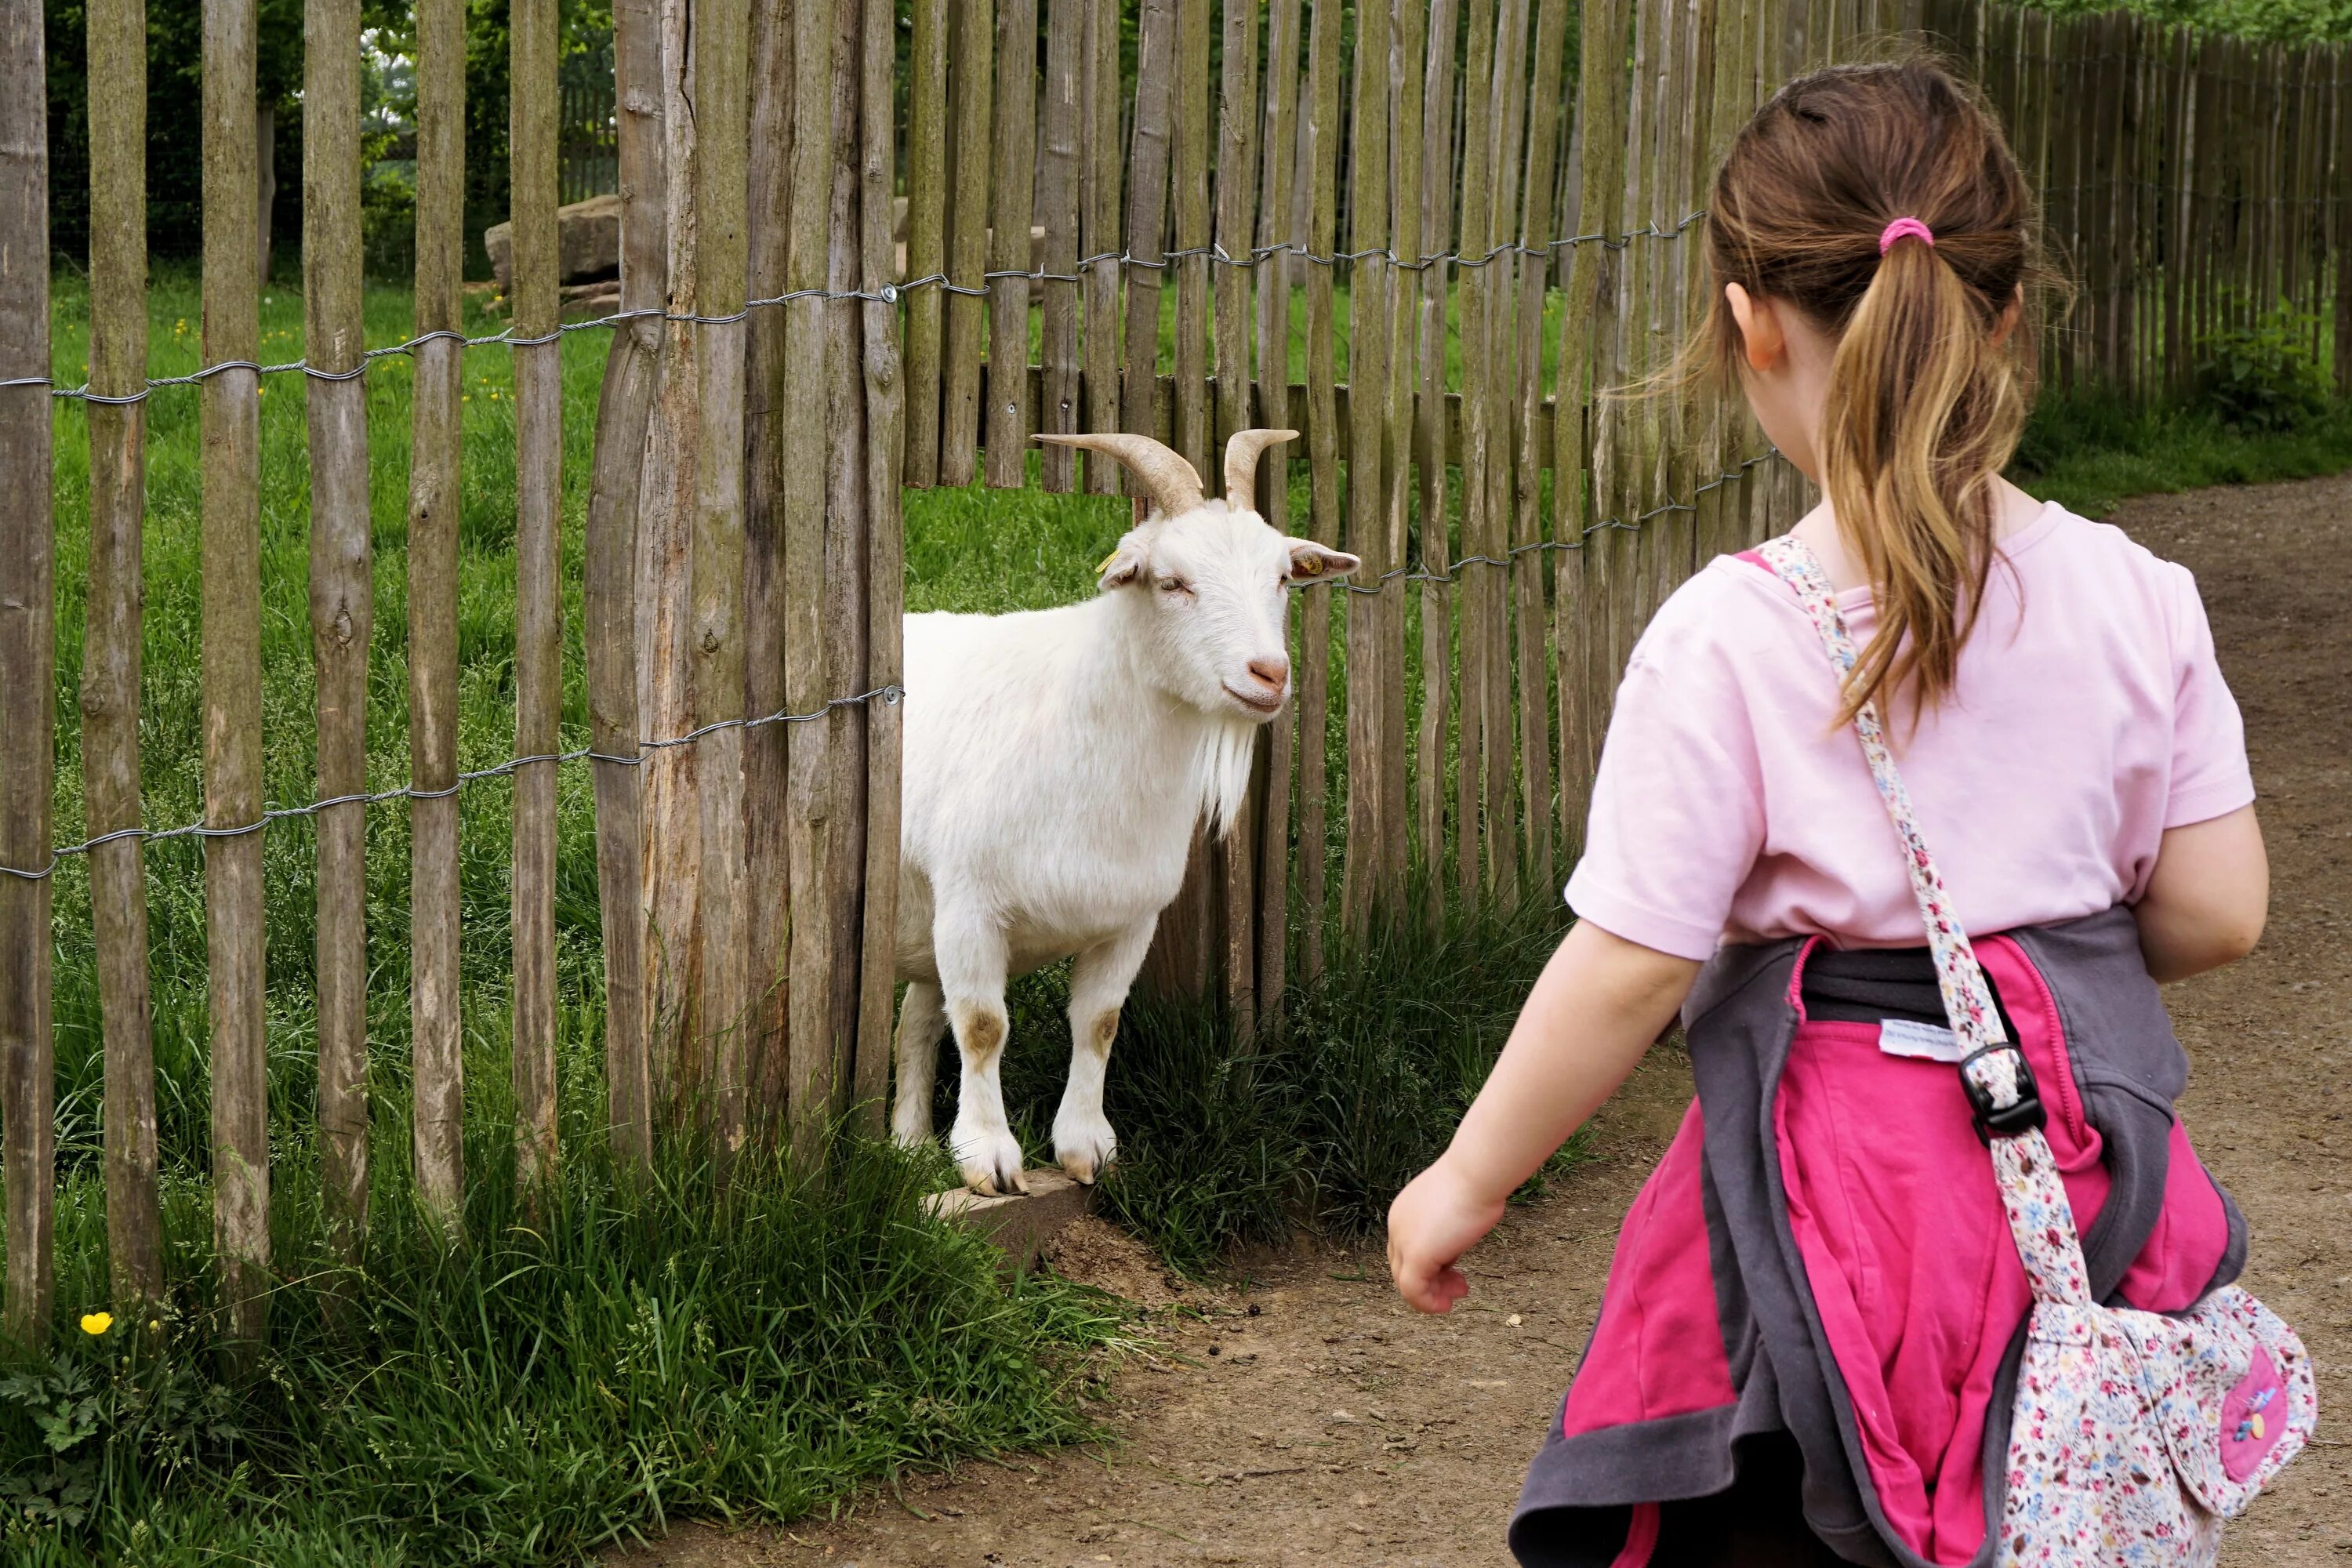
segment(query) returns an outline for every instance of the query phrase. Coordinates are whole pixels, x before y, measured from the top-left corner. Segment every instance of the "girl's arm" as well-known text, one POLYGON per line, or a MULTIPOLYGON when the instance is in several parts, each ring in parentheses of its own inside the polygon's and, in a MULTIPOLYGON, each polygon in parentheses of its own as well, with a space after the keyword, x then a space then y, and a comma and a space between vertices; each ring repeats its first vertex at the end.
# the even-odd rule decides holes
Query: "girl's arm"
POLYGON ((1675 1016, 1701 965, 1621 939, 1588 922, 1579 922, 1553 955, 1523 1009, 1503 1053, 1444 1155, 1401 1194, 1391 1209, 1388 1250, 1392 1277, 1405 1301, 1422 1311, 1445 1313, 1468 1289, 1454 1262, 1500 1220, 1507 1200, 1619 1086, 1675 1016))
POLYGON ((2252 952, 2265 924, 2268 895, 2267 858, 2254 808, 2250 805, 2222 816, 2165 831, 2146 892, 2135 908, 2145 961, 2151 974, 2160 983, 2171 983, 2233 962, 2252 952))

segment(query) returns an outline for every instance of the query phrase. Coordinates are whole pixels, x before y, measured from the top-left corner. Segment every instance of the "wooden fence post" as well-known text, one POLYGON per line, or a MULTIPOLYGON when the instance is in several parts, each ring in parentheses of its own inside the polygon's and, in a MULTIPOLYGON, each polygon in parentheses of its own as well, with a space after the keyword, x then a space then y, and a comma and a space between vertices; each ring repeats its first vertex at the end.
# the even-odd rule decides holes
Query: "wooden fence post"
MULTIPOLYGON (((1265 428, 1290 427, 1289 344, 1292 256, 1276 248, 1304 244, 1289 220, 1297 140, 1300 0, 1273 0, 1268 16, 1262 147, 1263 171, 1257 205, 1256 325, 1257 418, 1265 428)), ((1295 706, 1268 727, 1257 861, 1259 952, 1255 991, 1259 1017, 1267 1016, 1278 1006, 1288 979, 1289 884, 1292 857, 1292 789, 1297 754, 1298 716, 1295 706)), ((1259 510, 1277 531, 1288 532, 1292 443, 1271 447, 1260 461, 1259 510)))
MULTIPOLYGON (((321 374, 305 377, 310 458, 310 634, 317 684, 318 788, 321 800, 366 793, 365 711, 373 614, 372 536, 362 287, 360 101, 361 17, 358 0, 310 0, 306 19, 303 160, 305 360, 321 374)), ((356 1265, 363 1256, 369 1202, 370 1111, 367 1087, 366 805, 354 801, 320 811, 316 821, 320 1183, 330 1237, 344 1262, 356 1265)), ((144 312, 143 300, 121 308, 144 312)))
POLYGON ((1522 211, 1518 339, 1517 459, 1512 542, 1517 554, 1511 574, 1516 592, 1523 808, 1521 853, 1537 887, 1549 889, 1555 881, 1554 817, 1547 606, 1543 577, 1545 530, 1540 506, 1539 444, 1544 432, 1541 362, 1543 309, 1549 282, 1558 132, 1564 80, 1567 22, 1565 0, 1542 0, 1536 33, 1532 84, 1528 91, 1526 196, 1522 211))
MULTIPOLYGON (((943 272, 945 266, 948 120, 948 42, 951 25, 949 0, 913 0, 908 80, 906 279, 923 279, 943 272)), ((941 440, 940 358, 945 292, 933 283, 915 288, 906 299, 905 472, 907 484, 925 488, 938 481, 941 440)))
MULTIPOLYGON (((1486 301, 1493 286, 1492 268, 1464 267, 1457 299, 1463 384, 1460 402, 1462 523, 1459 714, 1456 777, 1456 887, 1465 904, 1480 897, 1480 853, 1499 829, 1493 819, 1487 773, 1497 766, 1507 773, 1508 727, 1496 727, 1490 687, 1496 678, 1493 655, 1505 635, 1496 569, 1470 560, 1490 553, 1487 392, 1493 360, 1486 336, 1492 319, 1486 301)), ((1465 260, 1476 260, 1491 247, 1496 231, 1493 132, 1496 0, 1466 0, 1468 22, 1463 71, 1463 142, 1458 249, 1465 260)))
POLYGON ((600 395, 583 564, 583 637, 594 773, 599 900, 604 963, 604 1025, 609 1136, 615 1167, 636 1179, 650 1177, 653 1151, 653 1089, 645 985, 645 866, 635 586, 638 511, 661 333, 656 319, 667 290, 658 40, 652 0, 614 0, 617 143, 622 191, 622 310, 632 318, 615 326, 600 395))
MULTIPOLYGON (((252 368, 216 372, 203 383, 203 677, 205 716, 205 822, 211 831, 205 857, 215 1244, 232 1339, 258 1342, 267 1325, 269 1244, 265 1002, 258 500, 258 377, 252 368)), ((204 13, 204 360, 207 365, 252 364, 258 353, 258 298, 253 213, 256 189, 253 99, 257 23, 252 0, 207 0, 204 13)))
MULTIPOLYGON (((956 30, 949 61, 951 177, 947 268, 950 282, 943 354, 944 391, 940 416, 939 483, 953 486, 968 485, 973 475, 980 431, 981 360, 988 248, 993 0, 957 0, 950 8, 956 30)), ((812 232, 821 247, 822 226, 812 232)), ((810 79, 803 73, 795 79, 804 86, 810 79)))
POLYGON ((1349 805, 1342 893, 1343 917, 1349 936, 1360 942, 1369 930, 1374 906, 1391 907, 1394 891, 1385 875, 1403 824, 1392 820, 1382 780, 1389 754, 1403 739, 1390 729, 1389 686, 1402 681, 1402 670, 1389 668, 1380 630, 1389 541, 1387 471, 1390 261, 1378 252, 1390 244, 1388 146, 1390 33, 1394 0, 1368 0, 1358 5, 1349 190, 1352 260, 1349 274, 1349 430, 1348 465, 1348 547, 1362 560, 1362 583, 1347 585, 1349 805))
MULTIPOLYGON (((8 1241, 5 1330, 26 1346, 46 1342, 53 1297, 54 1061, 50 1011, 51 805, 54 771, 55 637, 47 173, 44 10, 35 0, 0 0, 0 380, 15 384, 0 388, 0 481, 12 501, 11 525, 0 529, 0 1137, 5 1137, 5 1215, 8 1241)), ((243 1246, 226 1252, 236 1268, 244 1256, 243 1246)))
POLYGON ((557 763, 562 701, 561 508, 562 389, 558 273, 556 97, 559 40, 554 0, 511 0, 510 128, 513 336, 546 340, 513 348, 517 438, 516 755, 551 759, 522 763, 514 774, 512 906, 514 986, 511 1065, 516 1104, 517 1182, 528 1198, 555 1178, 557 1153, 555 913, 557 763))
POLYGON ((998 0, 992 147, 991 205, 990 303, 986 435, 986 479, 991 487, 1018 487, 1025 481, 1033 419, 1028 388, 1031 231, 1035 174, 1037 0, 998 0))
MULTIPOLYGON (((892 699, 866 704, 867 826, 861 987, 853 1074, 856 1123, 871 1137, 883 1131, 892 1050, 893 1001, 897 973, 903 708, 892 699)), ((899 681, 903 669, 904 559, 900 447, 904 413, 896 309, 886 300, 873 300, 863 307, 864 390, 866 405, 868 505, 868 681, 872 688, 887 688, 899 681)), ((894 279, 892 241, 894 7, 890 0, 864 0, 861 215, 862 289, 886 295, 894 279)))
MULTIPOLYGON (((1212 279, 1216 383, 1214 443, 1251 425, 1251 288, 1258 271, 1245 264, 1253 243, 1257 193, 1256 174, 1258 6, 1230 2, 1225 6, 1219 107, 1216 242, 1223 253, 1212 279)), ((1268 758, 1261 753, 1242 817, 1213 847, 1210 865, 1217 892, 1218 987, 1236 1037, 1251 1034, 1259 1016, 1257 989, 1260 947, 1257 888, 1259 821, 1269 808, 1265 794, 1268 758)), ((1278 472, 1286 466, 1278 460, 1260 467, 1278 472)), ((1274 739, 1270 732, 1259 745, 1263 753, 1274 739)))
POLYGON ((1418 467, 1421 530, 1420 585, 1423 703, 1416 742, 1415 787, 1424 927, 1433 934, 1442 930, 1445 907, 1445 786, 1451 686, 1452 570, 1446 351, 1450 266, 1443 258, 1453 249, 1455 63, 1458 47, 1459 0, 1431 0, 1426 26, 1419 223, 1423 266, 1419 275, 1416 317, 1417 352, 1412 459, 1418 467))
MULTIPOLYGON (((826 912, 831 885, 831 724, 819 721, 792 725, 788 738, 790 907, 788 1033, 790 1147, 796 1161, 813 1168, 830 1122, 835 1080, 830 990, 838 947, 826 912)), ((825 643, 824 604, 827 516, 827 399, 818 392, 828 385, 827 305, 818 298, 800 298, 786 305, 785 384, 800 393, 785 404, 781 447, 786 565, 784 646, 787 707, 793 713, 815 712, 827 699, 832 673, 825 643)), ((806 0, 817 16, 797 14, 793 45, 793 106, 787 281, 792 291, 823 289, 827 277, 827 226, 834 174, 835 101, 830 0, 806 0)), ((971 427, 950 417, 942 439, 942 480, 964 483, 972 454, 971 427), (951 478, 948 470, 960 455, 964 473, 951 478)), ((950 302, 950 372, 961 372, 953 354, 958 306, 977 303, 959 297, 950 302)), ((971 160, 959 160, 959 179, 967 177, 971 160)))
POLYGON ((462 350, 458 285, 462 274, 464 16, 460 0, 417 0, 416 330, 425 340, 415 350, 408 547, 408 595, 412 819, 411 937, 415 1173, 419 1201, 446 1228, 457 1226, 463 1198, 462 1046, 459 1014, 459 901, 456 736, 457 691, 457 573, 460 486, 462 350))
POLYGON ((696 0, 692 30, 694 52, 695 184, 697 355, 700 415, 696 521, 692 555, 692 693, 696 726, 717 725, 698 741, 700 973, 696 1026, 708 1040, 707 1106, 713 1163, 722 1181, 746 1134, 746 1037, 752 1022, 746 878, 745 730, 729 722, 745 718, 745 305, 749 261, 747 224, 751 27, 749 0, 696 0))
MULTIPOLYGON (((1336 247, 1341 0, 1314 0, 1308 46, 1307 134, 1310 153, 1307 281, 1307 432, 1311 483, 1311 538, 1334 546, 1339 541, 1339 461, 1332 256, 1336 247)), ((1328 704, 1331 602, 1337 588, 1310 590, 1300 595, 1300 655, 1297 692, 1299 819, 1297 863, 1302 931, 1301 978, 1311 981, 1322 974, 1327 905, 1328 704)))
POLYGON ((860 105, 864 0, 834 0, 831 82, 835 105, 828 154, 830 199, 825 243, 826 426, 827 471, 823 622, 826 663, 826 718, 800 728, 826 731, 830 764, 824 903, 815 918, 830 926, 835 954, 824 996, 826 1066, 824 1111, 830 1122, 847 1112, 855 1088, 857 1009, 864 981, 856 957, 862 927, 868 802, 865 705, 832 706, 830 701, 868 689, 868 441, 863 357, 862 305, 853 298, 865 269, 858 222, 863 187, 860 105))
MULTIPOLYGON (((747 729, 743 738, 748 1013, 743 1056, 749 1135, 772 1142, 782 1131, 788 1091, 786 956, 791 925, 788 901, 772 894, 789 883, 788 728, 779 723, 747 729)), ((782 503, 782 423, 793 393, 784 381, 785 314, 779 307, 751 310, 746 327, 744 475, 743 712, 757 717, 785 710, 784 621, 786 552, 782 503)), ((751 93, 746 222, 747 293, 754 299, 774 299, 786 291, 795 12, 780 4, 752 5, 750 26, 751 93)), ((930 287, 914 297, 932 303, 935 352, 940 291, 930 287)), ((935 468, 937 388, 931 403, 935 468)))
MULTIPOLYGON (((1080 231, 1083 54, 1087 30, 1083 10, 1092 0, 1051 0, 1046 33, 1046 71, 1042 153, 1038 164, 1037 186, 1044 240, 1041 258, 1043 395, 1035 424, 1046 433, 1076 433, 1081 427, 1079 235, 1080 231)), ((1046 490, 1066 492, 1075 488, 1076 449, 1049 444, 1039 452, 1041 482, 1046 490)))
MULTIPOLYGON (((144 0, 95 0, 89 8, 90 212, 90 389, 98 399, 89 404, 90 547, 80 699, 87 828, 94 835, 136 830, 142 825, 140 741, 143 589, 142 541, 145 503, 145 409, 147 357, 146 38, 144 0)), ((163 1287, 146 889, 142 840, 127 836, 89 852, 104 1042, 107 1218, 112 1300, 131 1310, 161 1298, 163 1287)), ((322 1147, 322 1186, 334 1191, 332 1162, 322 1147)), ((322 990, 320 1047, 325 1062, 327 1004, 322 990)))
MULTIPOLYGON (((1120 156, 1121 93, 1119 0, 1085 0, 1082 163, 1080 175, 1081 250, 1085 258, 1084 428, 1096 433, 1120 429, 1119 294, 1123 269, 1119 261, 1123 160, 1120 156)), ((1087 492, 1108 495, 1119 492, 1118 468, 1115 461, 1082 453, 1087 492)))

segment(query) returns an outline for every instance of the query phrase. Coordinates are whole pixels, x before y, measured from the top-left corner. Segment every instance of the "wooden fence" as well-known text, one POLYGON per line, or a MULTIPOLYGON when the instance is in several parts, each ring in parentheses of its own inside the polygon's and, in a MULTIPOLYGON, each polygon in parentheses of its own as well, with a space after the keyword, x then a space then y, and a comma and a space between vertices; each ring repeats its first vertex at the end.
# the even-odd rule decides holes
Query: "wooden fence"
MULTIPOLYGON (((5 1132, 8 1331, 37 1339, 53 1313, 49 870, 86 853, 101 961, 108 1215, 114 1292, 132 1301, 161 1289, 142 847, 170 833, 206 842, 215 1236, 236 1329, 263 1332, 270 1258, 260 845, 271 820, 316 817, 320 1184, 331 1233, 355 1257, 367 1225, 365 831, 370 805, 400 796, 411 811, 415 1188, 451 1224, 463 1194, 456 793, 478 776, 512 776, 515 1135, 526 1188, 555 1168, 554 770, 594 769, 611 1140, 623 1169, 648 1165, 667 1108, 696 1105, 718 1159, 767 1135, 812 1158, 837 1114, 880 1104, 891 1022, 903 486, 1032 483, 1033 433, 1118 428, 1160 435, 1206 473, 1225 433, 1253 424, 1304 430, 1262 495, 1269 519, 1361 555, 1357 581, 1299 595, 1297 714, 1271 730, 1244 826, 1199 856, 1150 971, 1164 990, 1218 994, 1242 1029, 1374 921, 1556 887, 1575 843, 1617 673, 1647 616, 1700 561, 1787 526, 1808 497, 1733 406, 1601 395, 1659 367, 1705 301, 1695 237, 1709 173, 1738 122, 1790 74, 1910 34, 1978 77, 2008 123, 2083 296, 2047 342, 2052 376, 2145 395, 2186 385, 2210 331, 2293 303, 2352 385, 2352 132, 2345 49, 2245 44, 2115 16, 2067 19, 1954 0, 1140 0, 1130 58, 1118 0, 616 0, 614 57, 625 273, 596 422, 580 628, 561 622, 556 255, 559 125, 554 0, 513 3, 514 324, 470 345, 458 326, 464 22, 458 0, 419 0, 416 338, 374 350, 361 342, 357 0, 307 0, 304 363, 310 413, 318 798, 265 813, 261 785, 253 0, 208 0, 205 26, 204 823, 156 828, 141 820, 138 690, 145 369, 140 0, 90 0, 93 347, 86 388, 50 385, 40 5, 0 4, 0 490, 16 500, 0 547, 0 1116, 5 1132), (455 748, 459 363, 465 352, 513 354, 519 400, 515 760, 461 775, 455 748), (373 595, 366 489, 366 369, 395 352, 415 360, 409 547, 410 784, 368 795, 362 724, 373 595), (88 843, 54 844, 50 397, 84 401, 93 460, 84 697, 88 843), (560 751, 561 649, 570 635, 585 651, 592 734, 560 751)), ((1117 490, 1110 467, 1047 449, 1033 472, 1048 489, 1117 490)))

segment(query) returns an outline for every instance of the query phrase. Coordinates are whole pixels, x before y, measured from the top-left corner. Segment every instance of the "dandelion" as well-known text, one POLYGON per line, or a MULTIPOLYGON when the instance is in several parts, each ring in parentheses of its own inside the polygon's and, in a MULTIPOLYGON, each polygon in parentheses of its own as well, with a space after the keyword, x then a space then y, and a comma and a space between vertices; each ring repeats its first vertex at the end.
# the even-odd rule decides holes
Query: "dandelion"
POLYGON ((108 1332, 114 1321, 110 1313, 101 1311, 83 1315, 79 1321, 84 1332, 92 1336, 101 1336, 108 1332))

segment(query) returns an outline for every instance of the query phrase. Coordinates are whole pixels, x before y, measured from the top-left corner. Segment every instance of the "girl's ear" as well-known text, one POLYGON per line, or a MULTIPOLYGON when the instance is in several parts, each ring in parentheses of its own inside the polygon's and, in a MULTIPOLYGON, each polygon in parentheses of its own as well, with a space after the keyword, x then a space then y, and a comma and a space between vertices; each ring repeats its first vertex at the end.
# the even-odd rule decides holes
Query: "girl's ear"
POLYGON ((1995 322, 1990 336, 1991 346, 1997 349, 2003 347, 2021 324, 2024 301, 2023 289, 2021 283, 1995 322))
POLYGON ((1725 284, 1725 295, 1742 339, 1744 360, 1750 370, 1759 374, 1769 372, 1786 360, 1787 341, 1771 301, 1749 294, 1740 283, 1733 282, 1725 284))

